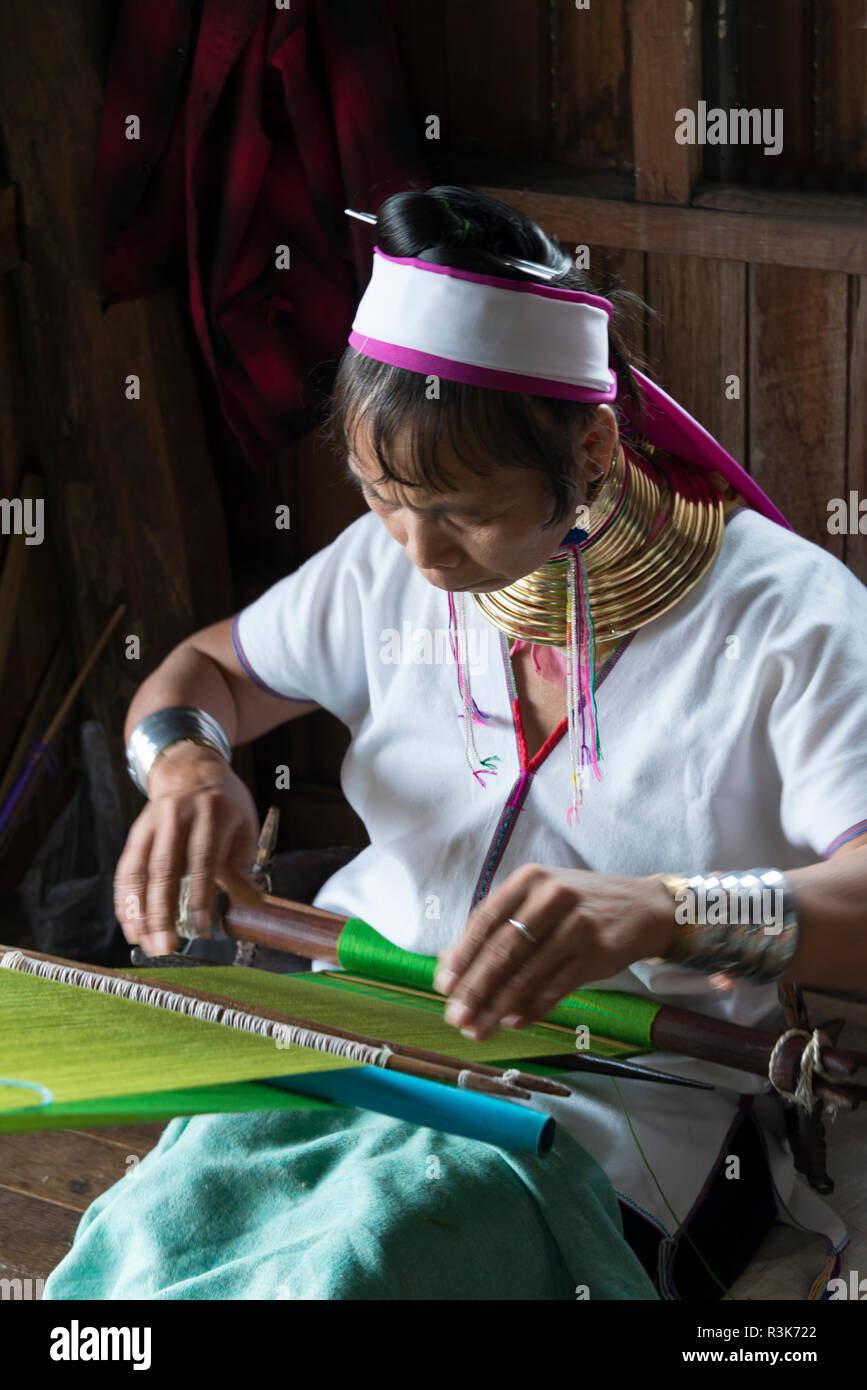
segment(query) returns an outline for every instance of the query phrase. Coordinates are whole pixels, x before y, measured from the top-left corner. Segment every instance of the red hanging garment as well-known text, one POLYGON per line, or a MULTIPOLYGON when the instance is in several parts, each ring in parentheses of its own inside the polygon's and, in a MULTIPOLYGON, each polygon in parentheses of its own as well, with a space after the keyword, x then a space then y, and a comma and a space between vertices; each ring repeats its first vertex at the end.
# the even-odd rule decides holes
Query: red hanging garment
POLYGON ((329 383, 330 366, 343 352, 360 290, 369 275, 369 241, 349 222, 344 207, 375 211, 385 198, 410 185, 428 186, 427 176, 385 0, 292 0, 291 9, 278 9, 272 0, 166 0, 126 0, 119 17, 106 80, 95 176, 98 265, 103 308, 186 281, 194 328, 217 385, 223 412, 251 463, 262 468, 288 443, 310 429, 313 407, 329 383))

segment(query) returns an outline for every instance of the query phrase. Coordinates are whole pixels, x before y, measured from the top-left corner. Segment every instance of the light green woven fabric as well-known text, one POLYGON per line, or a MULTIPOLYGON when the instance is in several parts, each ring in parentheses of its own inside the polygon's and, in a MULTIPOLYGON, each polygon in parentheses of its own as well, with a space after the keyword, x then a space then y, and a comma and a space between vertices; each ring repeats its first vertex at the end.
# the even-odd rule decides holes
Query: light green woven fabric
MULTIPOLYGON (((216 1024, 197 1021, 156 1007, 0 968, 0 1115, 33 1113, 37 1093, 3 1086, 2 1078, 31 1082, 48 1088, 57 1104, 123 1097, 283 1075, 319 1072, 361 1064, 298 1046, 281 1050, 271 1041, 216 1024)), ((315 980, 231 967, 185 968, 181 983, 255 1006, 259 1005, 390 1041, 409 1044, 470 1059, 506 1061, 570 1049, 571 1039, 502 1030, 481 1044, 468 1041, 441 1018, 400 1003, 318 985, 315 980)), ((137 972, 157 981, 178 982, 178 972, 152 970, 137 972)))

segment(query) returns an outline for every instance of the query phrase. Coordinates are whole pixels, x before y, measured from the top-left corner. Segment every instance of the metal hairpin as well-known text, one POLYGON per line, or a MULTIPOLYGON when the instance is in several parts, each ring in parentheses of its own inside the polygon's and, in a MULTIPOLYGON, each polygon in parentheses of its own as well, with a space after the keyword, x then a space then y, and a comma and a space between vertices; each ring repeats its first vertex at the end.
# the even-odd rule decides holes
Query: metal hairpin
MULTIPOLYGON (((523 271, 540 275, 547 279, 555 279, 561 272, 549 266, 519 258, 502 255, 495 253, 488 253, 493 255, 501 262, 523 271)), ((344 213, 361 221, 376 225, 377 217, 373 214, 359 212, 346 208, 344 213)))

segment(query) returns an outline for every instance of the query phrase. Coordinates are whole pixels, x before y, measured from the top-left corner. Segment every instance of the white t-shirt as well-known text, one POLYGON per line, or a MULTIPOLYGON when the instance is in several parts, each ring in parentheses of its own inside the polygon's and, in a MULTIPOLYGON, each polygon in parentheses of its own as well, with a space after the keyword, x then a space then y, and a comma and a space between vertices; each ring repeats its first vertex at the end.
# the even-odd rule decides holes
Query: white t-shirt
MULTIPOLYGON (((478 782, 465 759, 462 700, 450 644, 448 595, 427 583, 373 512, 356 519, 338 538, 237 615, 235 647, 252 680, 287 699, 314 701, 340 718, 353 737, 341 769, 342 791, 367 828, 371 844, 323 884, 314 905, 363 919, 405 949, 434 955, 461 936, 474 903, 525 861, 624 875, 810 865, 867 828, 867 589, 831 554, 746 507, 729 515, 720 551, 711 570, 674 609, 627 638, 596 679, 602 782, 590 778, 577 822, 567 826, 570 774, 567 738, 555 738, 523 769, 512 709, 514 695, 507 640, 468 599, 466 609, 472 695, 489 722, 473 724, 479 757, 497 756, 497 773, 478 782)), ((715 1160, 742 1093, 768 1090, 762 1078, 701 1061, 657 1052, 651 1062, 662 1069, 712 1082, 711 1093, 632 1082, 622 1090, 633 1124, 679 1218, 688 1212, 715 1160)), ((619 1192, 669 1231, 673 1222, 641 1160, 609 1080, 580 1076, 574 1101, 544 1099, 544 1105, 601 1163, 619 1192)), ((700 972, 644 961, 597 985, 637 993, 751 1026, 779 1026, 776 986, 744 982, 721 992, 700 972)), ((841 1244, 846 1233, 818 1197, 795 1178, 790 1158, 769 1136, 769 1156, 782 1204, 841 1244)))

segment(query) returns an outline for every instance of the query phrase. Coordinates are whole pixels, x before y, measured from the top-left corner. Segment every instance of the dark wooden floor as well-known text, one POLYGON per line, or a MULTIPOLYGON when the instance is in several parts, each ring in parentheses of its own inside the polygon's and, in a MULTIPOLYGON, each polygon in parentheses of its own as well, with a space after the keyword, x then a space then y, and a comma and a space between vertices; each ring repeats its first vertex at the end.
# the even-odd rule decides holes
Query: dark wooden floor
POLYGON ((31 1286, 23 1285, 23 1296, 40 1297, 43 1282, 68 1251, 82 1213, 96 1197, 128 1173, 157 1142, 164 1124, 147 1124, 122 1127, 0 1135, 0 1280, 32 1280, 31 1286))

